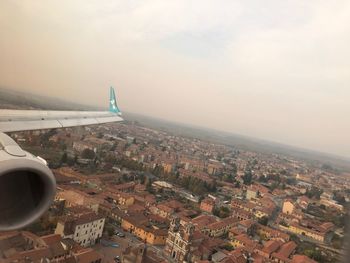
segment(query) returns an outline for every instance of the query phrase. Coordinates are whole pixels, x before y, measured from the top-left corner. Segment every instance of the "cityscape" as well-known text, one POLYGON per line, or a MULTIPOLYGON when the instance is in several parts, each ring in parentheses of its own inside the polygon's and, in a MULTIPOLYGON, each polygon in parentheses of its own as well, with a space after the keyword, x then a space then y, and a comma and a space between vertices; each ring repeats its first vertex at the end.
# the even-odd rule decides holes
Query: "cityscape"
POLYGON ((0 262, 118 262, 232 262, 236 263, 257 262, 304 263, 323 262, 336 262, 344 256, 344 230, 350 197, 350 172, 325 163, 313 162, 279 154, 256 152, 192 137, 184 136, 146 126, 139 121, 126 121, 122 123, 52 130, 11 133, 12 137, 25 149, 46 159, 55 176, 58 185, 55 200, 48 211, 40 220, 29 227, 20 231, 5 232, 0 234, 0 262))
POLYGON ((0 263, 350 263, 350 62, 350 0, 267 1, 255 0, 49 0, 0 0, 0 263))

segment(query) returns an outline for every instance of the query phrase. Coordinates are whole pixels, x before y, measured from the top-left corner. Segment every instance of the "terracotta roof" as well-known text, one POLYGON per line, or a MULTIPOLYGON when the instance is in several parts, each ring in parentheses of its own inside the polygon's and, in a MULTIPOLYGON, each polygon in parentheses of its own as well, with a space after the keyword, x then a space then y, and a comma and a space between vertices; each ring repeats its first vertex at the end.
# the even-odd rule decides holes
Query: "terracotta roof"
POLYGON ((222 220, 211 224, 207 226, 208 229, 213 230, 219 229, 232 225, 239 220, 236 219, 238 218, 231 217, 227 217, 229 218, 226 218, 222 220))
POLYGON ((41 237, 41 238, 47 245, 51 245, 51 244, 60 242, 62 238, 61 237, 59 234, 52 234, 50 235, 49 235, 41 237))
POLYGON ((233 263, 246 263, 247 260, 243 249, 238 248, 234 250, 229 253, 230 259, 231 259, 233 263))
POLYGON ((53 256, 48 248, 40 248, 42 249, 38 249, 27 251, 21 252, 20 254, 16 255, 15 259, 16 258, 28 258, 33 262, 39 261, 44 258, 50 258, 53 256))
POLYGON ((230 229, 229 232, 235 236, 246 233, 244 230, 238 227, 234 227, 230 229))
POLYGON ((278 252, 278 254, 282 255, 287 258, 290 257, 290 256, 296 248, 297 246, 297 244, 293 241, 291 241, 282 245, 278 252))
POLYGON ((257 224, 259 230, 261 230, 268 233, 269 234, 271 238, 278 238, 282 239, 286 241, 288 241, 290 237, 289 235, 281 231, 271 228, 270 227, 259 224, 257 224))
POLYGON ((101 255, 96 251, 90 248, 85 250, 80 251, 73 255, 78 259, 78 262, 80 263, 89 263, 94 262, 100 259, 102 259, 101 255))
POLYGON ((172 213, 174 210, 170 207, 167 206, 163 204, 158 204, 156 207, 160 210, 165 212, 168 213, 172 213))
POLYGON ((282 242, 274 240, 269 240, 271 241, 267 241, 264 245, 264 248, 261 250, 265 253, 269 254, 269 255, 274 252, 278 250, 282 243, 282 242))
POLYGON ((317 263, 317 261, 315 261, 304 255, 294 255, 290 263, 317 263))
POLYGON ((192 218, 192 223, 194 224, 197 229, 201 229, 206 226, 215 222, 217 222, 216 218, 214 216, 206 215, 199 215, 199 216, 193 219, 192 218))
POLYGON ((183 204, 178 201, 174 200, 170 200, 172 201, 164 202, 163 204, 168 206, 176 210, 182 208, 183 208, 183 204))
POLYGON ((258 244, 254 241, 249 238, 250 237, 245 234, 241 234, 241 235, 235 237, 236 241, 237 240, 244 245, 244 247, 247 251, 251 252, 256 248, 258 244))
POLYGON ((238 223, 238 224, 247 228, 249 228, 255 224, 255 222, 253 220, 249 219, 245 220, 243 220, 238 223))
POLYGON ((256 253, 254 253, 253 252, 252 257, 254 261, 254 263, 264 263, 264 259, 266 259, 260 255, 256 253))
POLYGON ((327 232, 333 229, 334 228, 334 224, 330 222, 327 222, 320 225, 320 230, 324 232, 327 232))
POLYGON ((215 202, 212 198, 208 198, 208 197, 204 199, 203 199, 201 203, 205 203, 210 205, 214 205, 215 203, 215 202))

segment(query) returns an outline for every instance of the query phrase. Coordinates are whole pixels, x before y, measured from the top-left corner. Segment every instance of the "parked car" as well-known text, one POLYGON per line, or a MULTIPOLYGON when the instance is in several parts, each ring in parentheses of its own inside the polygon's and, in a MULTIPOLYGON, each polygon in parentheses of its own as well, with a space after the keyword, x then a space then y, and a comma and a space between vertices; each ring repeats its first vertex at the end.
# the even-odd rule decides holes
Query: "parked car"
POLYGON ((101 242, 100 242, 103 246, 108 247, 119 248, 119 244, 117 244, 117 243, 106 240, 101 240, 101 242))
POLYGON ((125 237, 125 234, 122 232, 118 232, 117 236, 120 237, 125 237))
POLYGON ((119 248, 119 244, 115 243, 111 243, 110 246, 111 247, 115 248, 119 248))

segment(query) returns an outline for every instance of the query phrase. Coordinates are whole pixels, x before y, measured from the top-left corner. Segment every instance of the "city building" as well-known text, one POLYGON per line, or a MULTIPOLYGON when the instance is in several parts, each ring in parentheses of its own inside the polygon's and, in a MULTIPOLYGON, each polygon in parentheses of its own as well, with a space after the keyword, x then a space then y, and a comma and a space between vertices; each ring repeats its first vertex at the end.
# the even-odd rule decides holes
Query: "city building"
POLYGON ((208 198, 203 199, 200 204, 200 208, 203 212, 212 213, 215 208, 215 202, 212 198, 206 197, 208 198))
POLYGON ((105 218, 92 212, 86 214, 71 216, 67 216, 60 219, 59 220, 56 227, 55 234, 58 234, 62 236, 62 238, 69 238, 73 240, 82 246, 86 247, 94 245, 102 236, 103 231, 105 222, 105 218))
POLYGON ((292 201, 288 199, 289 200, 285 200, 283 204, 282 211, 284 214, 288 214, 289 215, 293 214, 294 208, 295 210, 295 206, 293 202, 294 201, 292 201))
POLYGON ((178 217, 174 217, 171 221, 167 239, 166 238, 166 243, 165 252, 176 262, 180 262, 187 261, 189 254, 194 231, 195 229, 192 224, 188 224, 184 229, 180 229, 180 221, 178 217))
POLYGON ((190 223, 185 226, 180 226, 180 219, 177 217, 173 217, 171 221, 167 239, 166 238, 165 252, 172 260, 173 262, 180 263, 187 262, 191 263, 196 262, 200 262, 203 260, 208 260, 211 254, 221 246, 224 242, 223 240, 219 239, 210 238, 195 229, 194 225, 190 223))
POLYGON ((334 225, 331 223, 322 223, 321 225, 309 224, 305 225, 301 225, 295 222, 291 222, 290 224, 286 226, 280 225, 278 226, 282 229, 287 230, 287 231, 301 236, 306 237, 312 240, 317 240, 315 241, 329 243, 331 240, 333 235, 333 231, 334 225))
POLYGON ((122 216, 121 225, 122 229, 137 236, 146 243, 153 245, 165 245, 168 232, 164 229, 158 227, 157 224, 151 224, 150 219, 141 214, 127 215, 125 214, 120 216, 122 216))
POLYGON ((0 262, 3 263, 49 262, 70 263, 102 263, 102 256, 94 250, 90 248, 86 249, 82 248, 78 245, 73 248, 72 246, 67 246, 65 242, 59 234, 53 234, 40 237, 32 233, 26 231, 14 232, 10 232, 0 233, 0 262))

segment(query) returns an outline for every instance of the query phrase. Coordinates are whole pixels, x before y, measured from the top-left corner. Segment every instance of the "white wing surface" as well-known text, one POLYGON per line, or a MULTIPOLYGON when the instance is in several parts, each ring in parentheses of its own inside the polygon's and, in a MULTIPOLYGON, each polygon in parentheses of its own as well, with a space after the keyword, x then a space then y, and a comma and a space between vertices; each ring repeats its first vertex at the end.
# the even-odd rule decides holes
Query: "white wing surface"
POLYGON ((109 111, 52 111, 30 110, 8 110, 4 109, 0 110, 0 132, 9 132, 33 130, 47 129, 80 126, 124 121, 121 117, 121 113, 116 103, 115 94, 113 88, 111 88, 110 95, 110 106, 109 111))

